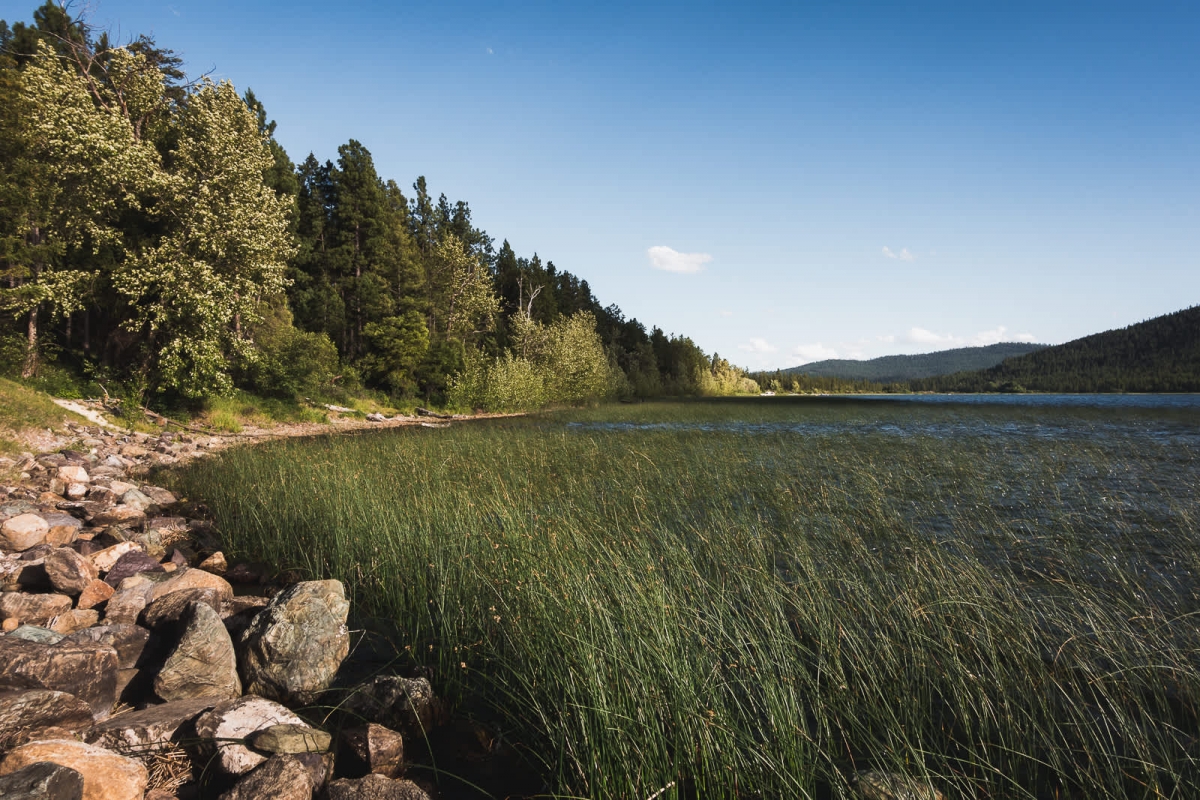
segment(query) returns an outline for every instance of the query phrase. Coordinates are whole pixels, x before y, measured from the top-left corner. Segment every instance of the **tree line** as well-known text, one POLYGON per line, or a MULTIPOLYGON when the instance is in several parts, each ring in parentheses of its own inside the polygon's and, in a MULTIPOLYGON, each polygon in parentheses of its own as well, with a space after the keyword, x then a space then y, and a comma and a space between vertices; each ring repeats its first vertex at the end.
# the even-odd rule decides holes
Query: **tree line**
POLYGON ((188 80, 179 56, 143 35, 120 47, 60 4, 47 2, 33 12, 33 22, 0 25, 0 369, 28 377, 65 367, 94 380, 117 383, 164 402, 195 401, 239 388, 292 399, 368 390, 468 407, 517 408, 606 397, 730 393, 757 389, 744 372, 691 341, 625 317, 617 305, 601 306, 586 281, 534 255, 524 258, 474 224, 468 203, 433 196, 422 176, 407 190, 378 174, 368 148, 352 139, 324 162, 311 153, 297 166, 275 137, 276 126, 252 90, 239 94, 229 81, 188 80))

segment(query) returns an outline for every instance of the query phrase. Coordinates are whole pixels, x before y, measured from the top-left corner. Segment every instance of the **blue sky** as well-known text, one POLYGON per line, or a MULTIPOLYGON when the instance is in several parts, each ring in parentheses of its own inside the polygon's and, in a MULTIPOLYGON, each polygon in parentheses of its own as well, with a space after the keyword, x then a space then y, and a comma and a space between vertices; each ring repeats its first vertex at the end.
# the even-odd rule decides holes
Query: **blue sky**
MULTIPOLYGON (((1200 303, 1200 6, 1184 3, 640 3, 304 3, 94 0, 91 21, 124 37, 146 31, 185 57, 188 70, 252 87, 278 125, 277 137, 295 160, 336 158, 336 146, 355 137, 373 153, 380 173, 406 187, 425 174, 433 192, 470 202, 476 223, 526 256, 536 253, 588 280, 598 298, 748 367, 784 367, 826 357, 869 357, 1023 338, 1053 344, 1200 303)), ((35 4, 0 0, 0 18, 28 20, 35 4)))

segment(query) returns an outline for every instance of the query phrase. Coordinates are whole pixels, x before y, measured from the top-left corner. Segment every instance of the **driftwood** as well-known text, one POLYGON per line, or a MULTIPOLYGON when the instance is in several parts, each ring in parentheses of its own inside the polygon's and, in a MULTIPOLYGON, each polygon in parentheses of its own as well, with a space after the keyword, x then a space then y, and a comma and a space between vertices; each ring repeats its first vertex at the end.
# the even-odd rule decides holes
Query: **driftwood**
POLYGON ((424 417, 430 417, 440 419, 453 419, 453 415, 438 413, 422 407, 418 407, 416 410, 416 415, 424 417))
POLYGON ((145 407, 142 407, 143 413, 149 418, 153 419, 163 425, 168 425, 180 428, 188 431, 210 436, 239 436, 240 434, 210 431, 186 425, 182 423, 172 420, 145 407))

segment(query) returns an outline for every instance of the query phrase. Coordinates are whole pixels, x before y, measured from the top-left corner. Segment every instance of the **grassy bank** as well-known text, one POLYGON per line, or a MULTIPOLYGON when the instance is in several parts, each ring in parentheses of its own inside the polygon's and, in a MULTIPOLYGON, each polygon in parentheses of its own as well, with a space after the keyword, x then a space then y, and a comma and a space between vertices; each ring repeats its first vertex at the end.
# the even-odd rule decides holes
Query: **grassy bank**
POLYGON ((940 408, 780 398, 776 401, 652 404, 455 427, 276 443, 227 453, 178 476, 188 494, 208 499, 235 554, 346 581, 359 611, 394 618, 414 662, 432 667, 439 690, 502 726, 502 735, 534 761, 557 792, 594 797, 646 797, 675 780, 666 796, 846 796, 853 771, 878 767, 918 777, 956 797, 1185 797, 1200 794, 1198 574, 1195 418, 1138 412, 940 408))

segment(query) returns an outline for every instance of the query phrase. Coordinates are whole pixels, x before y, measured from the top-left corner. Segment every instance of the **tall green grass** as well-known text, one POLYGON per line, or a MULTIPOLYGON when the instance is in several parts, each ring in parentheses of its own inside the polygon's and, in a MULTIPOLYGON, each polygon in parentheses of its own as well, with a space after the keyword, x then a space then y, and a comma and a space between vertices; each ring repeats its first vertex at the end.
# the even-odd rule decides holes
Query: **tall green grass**
POLYGON ((538 418, 271 444, 227 453, 178 476, 187 493, 208 499, 232 553, 346 581, 358 612, 392 618, 413 661, 433 668, 435 686, 471 713, 488 715, 540 769, 556 792, 578 796, 644 798, 675 781, 664 797, 848 797, 854 771, 871 768, 905 773, 959 798, 1200 797, 1200 608, 1196 446, 1185 415, 1164 433, 1156 417, 1130 412, 1021 411, 762 401, 613 407, 538 418))

